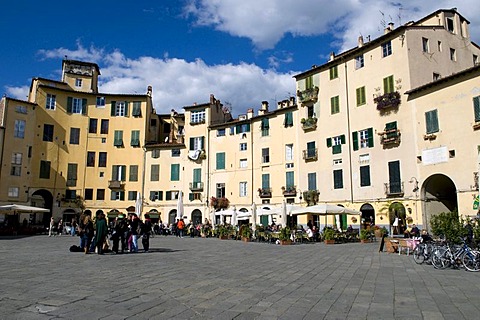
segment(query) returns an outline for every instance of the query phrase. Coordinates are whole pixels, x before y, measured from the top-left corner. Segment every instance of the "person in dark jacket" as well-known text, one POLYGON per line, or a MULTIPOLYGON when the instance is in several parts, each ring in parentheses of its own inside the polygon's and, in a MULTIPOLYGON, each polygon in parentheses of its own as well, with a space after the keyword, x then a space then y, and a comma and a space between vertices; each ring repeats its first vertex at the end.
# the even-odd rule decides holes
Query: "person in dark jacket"
POLYGON ((108 234, 108 228, 104 213, 100 213, 97 218, 96 225, 96 233, 95 237, 97 249, 97 253, 101 255, 102 253, 103 255, 103 248, 106 238, 108 234))
POLYGON ((145 220, 141 225, 141 231, 142 243, 144 251, 144 252, 148 252, 149 250, 149 241, 150 235, 152 228, 152 222, 151 222, 149 214, 145 214, 145 220))
POLYGON ((83 226, 84 224, 84 229, 85 245, 84 250, 85 254, 89 253, 89 251, 94 235, 94 227, 93 222, 90 216, 89 215, 85 215, 84 221, 83 226))

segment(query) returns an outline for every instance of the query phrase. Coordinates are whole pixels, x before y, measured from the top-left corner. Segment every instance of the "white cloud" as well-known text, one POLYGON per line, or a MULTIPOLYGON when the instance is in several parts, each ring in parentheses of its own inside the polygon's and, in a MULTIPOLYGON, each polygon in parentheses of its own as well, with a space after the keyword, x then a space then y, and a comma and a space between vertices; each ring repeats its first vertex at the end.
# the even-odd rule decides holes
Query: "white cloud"
MULTIPOLYGON (((43 50, 39 53, 46 58, 62 58, 67 51, 69 58, 98 63, 101 70, 101 75, 99 79, 99 90, 103 93, 122 93, 143 94, 147 92, 147 86, 152 85, 154 105, 158 113, 169 113, 172 108, 181 112, 183 107, 196 103, 204 103, 209 101, 209 95, 214 94, 217 99, 232 105, 234 115, 245 113, 248 108, 258 109, 264 99, 273 105, 277 102, 295 95, 295 82, 293 78, 294 73, 284 74, 278 73, 273 70, 265 70, 253 64, 242 63, 233 64, 208 65, 202 60, 188 61, 181 59, 170 58, 165 53, 163 58, 147 57, 140 57, 136 59, 128 59, 119 49, 102 56, 103 50, 93 47, 86 49, 77 42, 77 50, 63 49, 43 50)), ((10 87, 6 89, 10 96, 20 99, 24 99, 28 93, 29 87, 16 88, 10 87)))
POLYGON ((411 20, 417 20, 439 9, 449 9, 456 5, 459 12, 471 21, 471 27, 472 39, 478 41, 480 37, 480 7, 475 0, 465 0, 453 5, 451 1, 443 0, 404 1, 362 0, 319 0, 315 1, 307 0, 262 0, 260 5, 258 0, 191 0, 185 8, 186 14, 194 18, 196 24, 202 26, 212 26, 220 31, 228 33, 233 36, 249 38, 257 49, 272 49, 287 33, 296 36, 312 36, 326 34, 333 34, 338 40, 331 45, 343 51, 355 46, 359 35, 371 35, 372 39, 383 33, 382 19, 385 23, 394 22, 397 26, 411 20))

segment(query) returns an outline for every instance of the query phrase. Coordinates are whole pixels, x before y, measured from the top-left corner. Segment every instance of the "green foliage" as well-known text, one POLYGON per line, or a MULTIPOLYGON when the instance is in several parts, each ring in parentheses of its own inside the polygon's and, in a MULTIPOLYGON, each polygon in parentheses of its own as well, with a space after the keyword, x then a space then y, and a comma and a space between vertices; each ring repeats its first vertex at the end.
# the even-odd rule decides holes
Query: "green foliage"
POLYGON ((242 225, 239 232, 241 237, 246 238, 251 238, 253 233, 253 230, 247 225, 242 225))
POLYGON ((448 241, 454 243, 458 243, 462 237, 466 236, 466 230, 464 227, 464 219, 459 219, 458 212, 454 211, 455 212, 443 212, 439 214, 432 216, 430 221, 431 229, 433 235, 438 236, 444 237, 448 241))
POLYGON ((326 240, 334 240, 335 231, 331 228, 326 228, 323 232, 323 239, 326 240))
POLYGON ((291 236, 291 231, 289 227, 285 227, 280 229, 279 238, 279 240, 286 241, 284 240, 289 240, 291 236))
POLYGON ((359 236, 361 240, 365 240, 369 239, 370 235, 370 231, 366 229, 362 229, 360 230, 360 234, 359 236))
POLYGON ((233 234, 234 234, 234 227, 231 225, 219 225, 217 231, 218 229, 218 234, 220 237, 225 236, 229 236, 233 234))

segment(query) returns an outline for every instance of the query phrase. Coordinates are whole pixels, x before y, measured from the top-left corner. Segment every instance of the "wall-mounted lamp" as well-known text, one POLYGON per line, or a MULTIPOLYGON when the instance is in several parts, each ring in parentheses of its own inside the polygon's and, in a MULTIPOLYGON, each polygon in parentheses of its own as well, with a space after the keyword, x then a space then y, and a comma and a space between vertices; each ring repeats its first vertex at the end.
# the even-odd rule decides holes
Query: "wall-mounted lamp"
POLYGON ((412 214, 412 208, 409 208, 407 209, 410 215, 412 214))
POLYGON ((419 189, 418 184, 418 180, 414 177, 412 177, 409 181, 409 183, 414 183, 414 187, 412 191, 415 192, 417 192, 419 189))

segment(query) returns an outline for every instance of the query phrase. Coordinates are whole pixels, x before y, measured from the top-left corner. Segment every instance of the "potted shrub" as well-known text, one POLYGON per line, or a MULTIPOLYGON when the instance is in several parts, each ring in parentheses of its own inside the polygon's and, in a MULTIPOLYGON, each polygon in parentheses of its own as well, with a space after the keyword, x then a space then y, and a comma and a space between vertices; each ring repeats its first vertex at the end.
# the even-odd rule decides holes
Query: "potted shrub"
POLYGON ((242 225, 239 232, 241 237, 242 241, 247 242, 249 242, 251 239, 253 232, 253 230, 247 225, 242 225))
POLYGON ((283 227, 285 228, 281 228, 280 231, 279 236, 280 244, 284 245, 288 245, 291 244, 291 231, 289 227, 283 227))
POLYGON ((334 238, 335 234, 335 232, 334 230, 330 228, 326 228, 323 233, 323 237, 325 245, 326 244, 334 244, 335 242, 334 238))
POLYGON ((218 235, 219 239, 225 240, 228 239, 231 233, 229 226, 225 225, 220 225, 218 228, 218 235))
POLYGON ((360 237, 359 235, 361 242, 361 243, 365 243, 368 242, 368 241, 370 237, 370 231, 366 229, 361 229, 360 232, 360 237))

